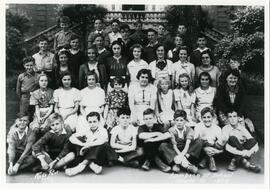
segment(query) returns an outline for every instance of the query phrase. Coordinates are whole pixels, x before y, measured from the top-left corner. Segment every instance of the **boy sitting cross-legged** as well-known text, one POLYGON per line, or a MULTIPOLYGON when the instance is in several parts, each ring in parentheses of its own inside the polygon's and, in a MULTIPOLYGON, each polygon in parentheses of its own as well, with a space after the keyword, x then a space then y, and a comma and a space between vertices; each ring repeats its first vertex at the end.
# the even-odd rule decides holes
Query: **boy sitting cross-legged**
POLYGON ((8 149, 7 148, 9 166, 8 170, 8 174, 11 175, 16 175, 19 170, 23 170, 25 168, 29 167, 34 164, 35 160, 35 158, 30 154, 32 145, 35 141, 35 135, 32 130, 28 127, 29 123, 29 116, 26 114, 18 114, 18 119, 17 117, 16 125, 11 127, 7 137, 8 149))
POLYGON ((230 171, 234 171, 237 169, 236 164, 241 162, 243 166, 247 169, 257 173, 261 171, 261 167, 252 163, 248 161, 252 155, 256 153, 259 149, 257 141, 254 139, 247 129, 243 125, 239 123, 238 113, 236 111, 232 110, 228 112, 228 118, 229 124, 223 127, 222 129, 222 133, 226 142, 225 148, 233 157, 227 169, 230 171))
POLYGON ((32 150, 33 148, 33 153, 36 157, 36 158, 40 160, 42 170, 46 171, 47 170, 58 169, 63 167, 73 160, 75 158, 75 154, 69 150, 69 137, 70 137, 72 133, 71 129, 68 125, 64 125, 63 119, 61 115, 57 113, 54 113, 49 116, 48 121, 48 125, 49 125, 51 129, 47 132, 33 145, 32 150), (45 147, 46 145, 47 149, 45 147))
POLYGON ((139 167, 139 163, 138 158, 142 156, 143 154, 143 149, 138 147, 137 146, 137 128, 130 124, 131 120, 130 117, 131 111, 127 108, 122 108, 118 111, 117 115, 119 119, 119 125, 118 125, 111 130, 111 135, 110 144, 120 156, 124 158, 124 165, 135 167, 139 167))
POLYGON ((165 142, 161 144, 159 149, 165 158, 168 164, 172 165, 172 171, 177 173, 181 171, 179 165, 185 169, 190 173, 195 174, 199 173, 198 172, 198 168, 192 164, 191 164, 189 159, 191 156, 197 158, 199 158, 202 147, 203 142, 199 139, 194 140, 194 133, 193 129, 187 126, 187 113, 183 110, 176 110, 174 114, 174 119, 175 125, 169 129, 170 134, 172 135, 171 142, 167 143, 165 143, 165 142))
POLYGON ((166 165, 160 158, 158 149, 162 142, 164 142, 172 136, 165 129, 162 125, 158 124, 155 123, 155 111, 149 108, 143 112, 143 120, 144 118, 145 125, 141 125, 138 130, 138 145, 143 148, 144 155, 143 160, 144 158, 144 163, 141 168, 147 171, 150 170, 150 164, 154 161, 161 171, 165 172, 169 172, 171 170, 170 166, 166 165))
POLYGON ((100 114, 97 112, 90 112, 86 117, 88 124, 89 128, 87 132, 82 132, 74 133, 70 138, 70 142, 80 147, 80 157, 77 157, 83 159, 81 163, 74 167, 65 170, 66 175, 71 176, 77 175, 85 169, 87 164, 91 170, 96 174, 100 174, 102 171, 102 166, 104 163, 108 163, 114 161, 119 161, 123 162, 123 158, 118 155, 108 144, 108 135, 107 131, 100 123, 100 114))

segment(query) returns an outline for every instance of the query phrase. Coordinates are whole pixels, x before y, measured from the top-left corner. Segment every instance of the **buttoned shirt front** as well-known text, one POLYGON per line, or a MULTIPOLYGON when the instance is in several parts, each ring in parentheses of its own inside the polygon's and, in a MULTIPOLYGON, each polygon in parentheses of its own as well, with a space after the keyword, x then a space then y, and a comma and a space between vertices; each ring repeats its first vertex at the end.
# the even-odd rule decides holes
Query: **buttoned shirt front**
POLYGON ((41 53, 43 52, 39 52, 37 53, 32 56, 35 60, 35 68, 34 68, 36 72, 41 71, 51 72, 53 69, 53 64, 54 54, 50 52, 41 53))

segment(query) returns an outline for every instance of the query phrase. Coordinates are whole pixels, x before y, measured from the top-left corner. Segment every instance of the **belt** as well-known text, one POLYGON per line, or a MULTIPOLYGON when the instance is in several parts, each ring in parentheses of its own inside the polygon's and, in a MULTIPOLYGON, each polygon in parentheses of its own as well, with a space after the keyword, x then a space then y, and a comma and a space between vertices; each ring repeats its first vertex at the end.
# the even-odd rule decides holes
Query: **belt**
POLYGON ((134 105, 150 105, 150 102, 135 102, 134 105))

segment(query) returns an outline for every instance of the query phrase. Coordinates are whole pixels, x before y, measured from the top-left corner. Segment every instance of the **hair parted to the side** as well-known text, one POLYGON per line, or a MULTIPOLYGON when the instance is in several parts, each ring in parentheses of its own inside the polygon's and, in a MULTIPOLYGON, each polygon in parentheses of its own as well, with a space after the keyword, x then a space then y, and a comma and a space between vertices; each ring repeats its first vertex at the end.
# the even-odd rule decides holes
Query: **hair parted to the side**
POLYGON ((97 117, 97 120, 100 121, 100 114, 97 112, 89 112, 91 113, 87 114, 86 119, 87 121, 89 117, 97 117))
POLYGON ((176 110, 174 114, 174 120, 178 118, 179 117, 181 117, 187 121, 187 115, 186 111, 182 110, 176 110))
POLYGON ((155 111, 153 109, 149 108, 147 109, 143 112, 143 116, 147 115, 151 115, 152 114, 155 118, 155 111))
POLYGON ((62 124, 64 122, 63 119, 63 117, 58 113, 54 113, 50 115, 47 120, 48 124, 49 125, 51 125, 55 120, 59 120, 62 124))
POLYGON ((34 65, 35 63, 35 59, 33 57, 29 56, 28 56, 24 58, 23 59, 22 63, 23 61, 23 65, 27 64, 25 63, 33 62, 34 65))
POLYGON ((213 109, 209 107, 206 107, 202 109, 201 112, 201 117, 202 117, 207 113, 209 112, 214 118, 215 114, 213 109))

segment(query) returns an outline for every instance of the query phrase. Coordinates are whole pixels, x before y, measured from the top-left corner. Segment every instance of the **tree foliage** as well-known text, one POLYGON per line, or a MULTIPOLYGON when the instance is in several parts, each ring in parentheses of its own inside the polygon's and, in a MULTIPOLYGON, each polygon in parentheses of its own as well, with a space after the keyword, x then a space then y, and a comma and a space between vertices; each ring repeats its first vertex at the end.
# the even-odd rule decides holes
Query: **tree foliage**
POLYGON ((27 15, 23 13, 19 12, 12 11, 8 9, 6 11, 6 69, 9 70, 13 68, 17 68, 21 67, 20 63, 25 55, 25 50, 24 52, 23 45, 24 35, 28 30, 30 28, 29 19, 27 15))
POLYGON ((167 6, 165 9, 166 14, 164 18, 168 21, 168 25, 172 28, 169 28, 173 31, 176 31, 178 26, 180 23, 184 24, 188 26, 188 32, 192 35, 196 34, 201 31, 202 31, 207 27, 212 27, 207 16, 207 12, 203 11, 201 6, 187 5, 175 5, 171 6, 167 6))
POLYGON ((232 20, 232 28, 233 32, 222 39, 216 46, 215 51, 215 55, 220 59, 226 59, 233 55, 238 57, 240 61, 241 65, 244 70, 248 72, 263 73, 264 71, 264 11, 263 7, 247 7, 243 9, 239 9, 231 15, 232 20))

